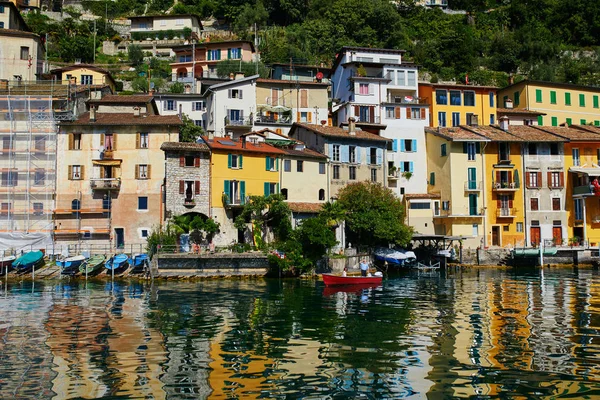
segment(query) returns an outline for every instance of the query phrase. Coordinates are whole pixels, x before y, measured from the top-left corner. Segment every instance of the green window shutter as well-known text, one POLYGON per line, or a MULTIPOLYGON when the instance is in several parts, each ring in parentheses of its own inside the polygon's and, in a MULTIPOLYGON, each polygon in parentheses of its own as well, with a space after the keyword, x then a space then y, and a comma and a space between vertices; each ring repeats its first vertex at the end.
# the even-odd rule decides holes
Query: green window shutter
POLYGON ((541 103, 542 101, 542 90, 540 89, 536 89, 536 102, 541 103))
POLYGON ((265 197, 269 196, 270 192, 270 183, 268 182, 264 182, 264 195, 265 197))
POLYGON ((579 104, 581 107, 585 107, 585 94, 579 94, 579 104))
POLYGON ((571 96, 570 92, 565 92, 565 105, 570 106, 571 104, 571 96))
POLYGON ((553 117, 551 118, 552 124, 552 126, 558 126, 558 121, 557 117, 553 117))
POLYGON ((446 144, 442 144, 441 147, 441 156, 446 156, 446 144))
POLYGON ((572 124, 572 119, 570 118, 566 118, 566 124, 569 126, 573 125, 572 124))
POLYGON ((276 158, 275 161, 275 170, 278 171, 279 171, 279 158, 276 158))
POLYGON ((227 56, 228 59, 231 59, 231 49, 228 49, 227 52, 228 53, 227 56))
POLYGON ((595 108, 599 108, 599 97, 596 95, 594 95, 593 98, 593 107, 595 108))
POLYGON ((229 203, 231 201, 230 192, 230 182, 229 180, 225 180, 224 183, 224 192, 227 197, 229 199, 229 203))
POLYGON ((551 91, 550 94, 550 100, 551 104, 556 104, 557 102, 556 91, 551 91))
POLYGON ((430 185, 434 186, 435 184, 435 174, 436 173, 432 172, 430 174, 430 185))
POLYGON ((543 116, 539 115, 541 116, 538 116, 538 125, 543 126, 543 116))
POLYGON ((241 169, 243 168, 243 155, 239 155, 238 162, 238 168, 241 169))
POLYGON ((514 106, 518 106, 520 103, 520 92, 516 91, 518 92, 514 92, 514 106))
POLYGON ((270 169, 270 158, 268 155, 266 158, 266 171, 269 171, 270 169))
POLYGON ((586 119, 580 119, 580 125, 586 125, 587 123, 586 119))
POLYGON ((231 169, 232 167, 232 154, 228 154, 228 168, 231 169))
POLYGON ((595 126, 600 126, 600 120, 595 120, 594 123, 595 126))
POLYGON ((245 181, 239 181, 239 185, 240 199, 241 205, 244 205, 245 203, 246 194, 245 189, 245 181))

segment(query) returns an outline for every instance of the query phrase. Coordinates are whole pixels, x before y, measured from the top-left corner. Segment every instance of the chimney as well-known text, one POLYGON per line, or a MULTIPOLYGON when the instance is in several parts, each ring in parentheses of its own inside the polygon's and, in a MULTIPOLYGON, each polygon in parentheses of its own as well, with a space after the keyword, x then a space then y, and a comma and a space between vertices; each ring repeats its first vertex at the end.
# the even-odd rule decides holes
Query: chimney
POLYGON ((242 148, 245 149, 246 147, 246 136, 244 135, 243 134, 240 138, 242 148))
POLYGON ((139 117, 140 115, 140 107, 136 106, 133 109, 133 113, 134 117, 139 117))
POLYGON ((96 120, 96 106, 94 105, 90 105, 90 111, 89 118, 90 122, 95 122, 96 120))
POLYGON ((242 79, 245 77, 244 73, 240 72, 236 72, 238 73, 235 73, 235 80, 242 79))
POLYGON ((214 138, 214 131, 210 130, 212 131, 208 131, 208 138, 209 140, 213 140, 214 138))
POLYGON ((512 109, 513 107, 513 101, 510 99, 506 99, 505 102, 504 107, 508 109, 512 109))
POLYGON ((351 135, 355 135, 356 133, 355 119, 354 117, 350 117, 348 120, 348 133, 351 135))
POLYGON ((470 120, 468 123, 468 125, 474 127, 478 127, 478 115, 476 114, 471 114, 470 116, 470 120))
POLYGON ((509 118, 505 116, 504 116, 500 118, 499 117, 499 122, 500 128, 504 131, 508 131, 509 127, 509 118))

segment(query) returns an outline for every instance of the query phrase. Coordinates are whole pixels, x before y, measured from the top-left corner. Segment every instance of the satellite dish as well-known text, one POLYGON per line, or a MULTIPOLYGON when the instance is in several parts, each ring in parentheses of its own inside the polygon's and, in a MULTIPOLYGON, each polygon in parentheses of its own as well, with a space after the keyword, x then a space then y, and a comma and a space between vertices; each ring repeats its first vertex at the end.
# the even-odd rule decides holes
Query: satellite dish
POLYGON ((322 72, 317 72, 316 77, 317 81, 321 82, 320 81, 323 79, 324 76, 322 72))

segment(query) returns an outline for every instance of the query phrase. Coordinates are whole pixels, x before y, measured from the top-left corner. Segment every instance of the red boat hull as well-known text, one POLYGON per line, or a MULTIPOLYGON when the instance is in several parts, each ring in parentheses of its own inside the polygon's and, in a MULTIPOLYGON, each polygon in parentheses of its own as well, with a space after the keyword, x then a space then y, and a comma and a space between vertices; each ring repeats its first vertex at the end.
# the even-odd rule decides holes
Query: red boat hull
POLYGON ((322 274, 323 281, 326 286, 331 286, 354 285, 374 285, 381 284, 383 278, 380 276, 365 277, 359 276, 346 276, 346 277, 328 274, 322 274))

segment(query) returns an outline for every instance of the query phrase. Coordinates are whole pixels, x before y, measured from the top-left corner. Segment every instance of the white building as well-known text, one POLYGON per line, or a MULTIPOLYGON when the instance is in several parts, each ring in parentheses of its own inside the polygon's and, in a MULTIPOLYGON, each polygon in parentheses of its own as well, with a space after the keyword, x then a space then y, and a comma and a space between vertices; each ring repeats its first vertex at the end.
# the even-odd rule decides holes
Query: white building
POLYGON ((210 86, 205 95, 207 99, 206 108, 207 128, 208 134, 213 134, 217 137, 223 137, 227 135, 236 138, 240 135, 252 130, 256 111, 256 82, 260 75, 254 75, 249 77, 236 79, 226 82, 210 86))
POLYGON ((392 140, 387 153, 387 181, 389 187, 400 197, 406 194, 427 194, 427 166, 424 128, 429 125, 428 103, 419 97, 418 88, 418 69, 415 64, 402 61, 403 50, 365 48, 361 47, 344 47, 339 53, 332 69, 331 80, 334 118, 338 125, 347 123, 349 117, 357 119, 356 126, 366 131, 377 134, 392 140))
POLYGON ((181 116, 185 115, 189 118, 194 121, 195 125, 202 127, 205 131, 207 129, 206 106, 206 98, 200 94, 183 94, 161 93, 154 95, 154 99, 157 105, 160 115, 177 115, 181 116))

